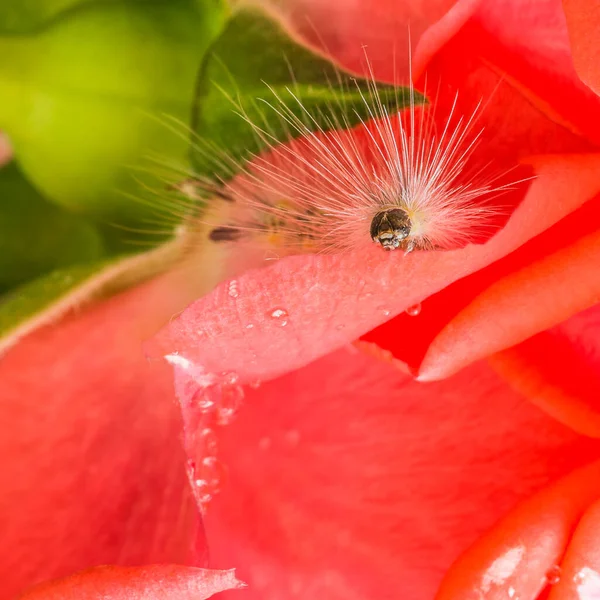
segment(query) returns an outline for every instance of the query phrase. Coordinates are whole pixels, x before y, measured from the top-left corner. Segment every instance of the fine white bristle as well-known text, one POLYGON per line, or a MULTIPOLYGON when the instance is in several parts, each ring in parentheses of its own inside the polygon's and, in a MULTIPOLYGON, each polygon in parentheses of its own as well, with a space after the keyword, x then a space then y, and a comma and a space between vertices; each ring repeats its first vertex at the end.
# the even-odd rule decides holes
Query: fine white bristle
MULTIPOLYGON (((446 115, 440 116, 434 99, 417 106, 413 87, 410 83, 408 105, 398 97, 398 105, 391 112, 382 101, 375 80, 371 77, 368 93, 361 95, 368 117, 351 129, 340 108, 332 107, 326 132, 319 124, 323 119, 318 120, 291 90, 294 106, 289 106, 274 90, 268 107, 294 135, 291 142, 276 144, 264 123, 250 123, 257 137, 269 147, 244 166, 241 173, 229 181, 191 180, 192 192, 227 204, 227 218, 219 210, 205 212, 197 218, 212 227, 210 238, 218 242, 247 243, 273 250, 278 254, 352 252, 374 242, 389 250, 398 248, 404 251, 458 248, 487 235, 502 211, 491 201, 510 186, 497 183, 503 175, 474 160, 483 128, 476 123, 482 109, 480 104, 468 115, 458 115, 458 93, 446 115)), ((206 154, 225 165, 231 159, 205 149, 206 154)))

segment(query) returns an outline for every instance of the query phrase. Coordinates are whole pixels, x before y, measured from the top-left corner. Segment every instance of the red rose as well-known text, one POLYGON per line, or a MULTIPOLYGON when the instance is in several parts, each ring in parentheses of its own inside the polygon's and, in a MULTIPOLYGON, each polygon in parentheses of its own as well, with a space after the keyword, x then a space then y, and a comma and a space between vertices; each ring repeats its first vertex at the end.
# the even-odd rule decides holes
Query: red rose
MULTIPOLYGON (((219 458, 228 471, 205 519, 212 567, 236 567, 250 589, 239 593, 260 600, 298 598, 432 598, 451 563, 481 535, 478 545, 450 570, 439 598, 534 598, 544 585, 547 572, 562 558, 562 579, 553 592, 555 598, 592 598, 597 580, 598 466, 582 467, 597 457, 600 447, 524 402, 529 398, 578 432, 598 436, 598 361, 595 328, 599 279, 596 273, 600 182, 598 100, 573 71, 565 15, 568 20, 575 61, 584 82, 595 88, 593 11, 569 1, 563 10, 557 2, 491 3, 459 2, 450 6, 412 6, 415 73, 460 89, 460 105, 467 111, 483 97, 491 97, 484 113, 487 141, 482 152, 508 162, 533 164, 537 177, 502 232, 485 244, 450 252, 383 257, 377 249, 365 256, 288 258, 238 277, 233 295, 228 281, 192 305, 162 333, 157 347, 174 355, 189 458, 197 464, 199 391, 189 383, 200 375, 236 375, 228 390, 245 390, 244 405, 231 425, 219 429, 219 458), (423 380, 442 379, 487 356, 451 378, 435 383, 419 383, 397 366, 407 365, 423 380), (416 317, 403 313, 418 301, 423 307, 416 317), (511 514, 487 535, 497 518, 511 514)), ((167 276, 57 325, 30 335, 2 359, 4 423, 11 423, 3 439, 2 512, 9 524, 5 553, 7 598, 25 585, 92 565, 187 561, 191 528, 178 526, 185 489, 177 416, 163 365, 144 362, 138 344, 186 303, 185 293, 167 276)), ((352 65, 365 30, 378 76, 386 77, 386 54, 396 31, 405 48, 406 13, 393 18, 394 2, 377 12, 354 6, 312 7, 329 49, 352 65)))

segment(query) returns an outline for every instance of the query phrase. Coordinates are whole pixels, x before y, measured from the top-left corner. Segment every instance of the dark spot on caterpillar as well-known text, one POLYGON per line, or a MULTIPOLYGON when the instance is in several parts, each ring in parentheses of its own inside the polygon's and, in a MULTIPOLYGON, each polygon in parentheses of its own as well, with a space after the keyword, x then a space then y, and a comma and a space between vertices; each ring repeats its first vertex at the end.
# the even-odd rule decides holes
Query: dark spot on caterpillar
POLYGON ((218 227, 212 230, 209 234, 209 239, 216 242, 233 241, 239 240, 242 234, 240 230, 234 227, 222 226, 224 227, 218 227))
POLYGON ((370 231, 371 238, 374 242, 380 244, 385 250, 394 250, 401 246, 403 241, 410 235, 412 224, 408 214, 403 209, 397 208, 383 210, 376 213, 371 222, 370 231))
POLYGON ((213 195, 219 198, 228 202, 235 202, 234 198, 229 194, 222 189, 222 188, 215 186, 214 190, 212 192, 213 195))

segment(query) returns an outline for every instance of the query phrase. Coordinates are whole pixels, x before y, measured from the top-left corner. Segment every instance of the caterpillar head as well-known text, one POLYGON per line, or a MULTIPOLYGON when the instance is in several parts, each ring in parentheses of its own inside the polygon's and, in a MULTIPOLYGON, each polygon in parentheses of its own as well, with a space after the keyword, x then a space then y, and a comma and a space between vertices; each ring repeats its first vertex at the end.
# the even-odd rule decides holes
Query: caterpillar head
POLYGON ((372 240, 386 250, 394 250, 405 245, 405 240, 410 236, 412 224, 407 212, 400 208, 393 208, 380 211, 376 213, 371 222, 370 233, 372 240))

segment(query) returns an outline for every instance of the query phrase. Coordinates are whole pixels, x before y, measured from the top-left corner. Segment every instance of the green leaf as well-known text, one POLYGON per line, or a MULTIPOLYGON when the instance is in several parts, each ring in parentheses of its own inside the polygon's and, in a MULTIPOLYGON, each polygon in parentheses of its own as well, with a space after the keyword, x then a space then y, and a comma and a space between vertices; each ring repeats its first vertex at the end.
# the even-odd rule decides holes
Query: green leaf
POLYGON ((31 185, 24 177, 16 165, 12 163, 0 169, 0 289, 8 288, 39 276, 48 271, 74 264, 96 260, 103 255, 102 240, 97 228, 81 217, 70 214, 47 202, 31 185))
POLYGON ((151 192, 165 187, 163 179, 152 171, 149 155, 160 155, 165 161, 185 168, 188 164, 189 140, 173 133, 165 123, 164 114, 189 125, 197 74, 205 50, 221 29, 225 10, 216 0, 89 1, 61 13, 33 34, 0 36, 0 127, 11 137, 16 158, 27 177, 51 200, 68 209, 93 216, 101 220, 120 223, 139 223, 153 214, 151 192))
POLYGON ((0 298, 0 353, 16 343, 20 338, 39 327, 56 321, 74 308, 80 309, 86 303, 110 296, 117 292, 148 279, 166 270, 184 258, 190 250, 186 239, 179 237, 157 248, 145 253, 133 256, 115 258, 56 270, 17 288, 0 298))
MULTIPOLYGON (((276 19, 257 8, 244 7, 234 14, 206 57, 198 90, 194 127, 199 139, 194 157, 194 165, 199 175, 207 177, 219 176, 226 178, 236 173, 238 164, 231 165, 226 156, 240 165, 270 144, 286 141, 302 134, 277 112, 284 110, 288 116, 301 120, 300 129, 308 130, 350 127, 369 117, 374 107, 372 82, 343 71, 327 59, 296 42, 276 19), (257 127, 268 131, 267 140, 257 136, 257 127)), ((408 104, 408 90, 378 83, 377 95, 382 107, 393 112, 408 104)))

